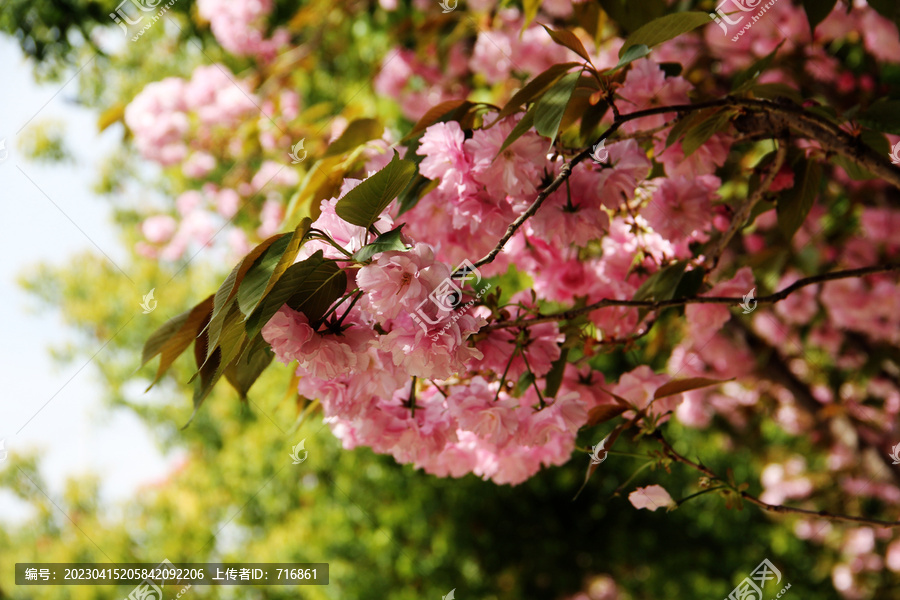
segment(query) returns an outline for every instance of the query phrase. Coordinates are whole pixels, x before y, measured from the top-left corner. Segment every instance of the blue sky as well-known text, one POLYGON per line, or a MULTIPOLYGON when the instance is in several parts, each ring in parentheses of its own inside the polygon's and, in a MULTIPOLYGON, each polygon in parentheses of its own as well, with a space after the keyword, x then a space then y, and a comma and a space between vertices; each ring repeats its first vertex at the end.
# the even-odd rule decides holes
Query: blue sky
MULTIPOLYGON (((93 195, 91 187, 99 163, 115 146, 121 133, 116 126, 99 135, 96 128, 97 114, 74 103, 78 80, 38 86, 32 79, 30 67, 12 40, 2 37, 0 43, 0 140, 5 139, 8 157, 0 163, 0 200, 6 226, 0 240, 0 309, 2 316, 0 352, 4 386, 0 408, 0 437, 9 453, 36 451, 42 454, 42 474, 49 486, 43 491, 55 499, 60 496, 66 477, 93 472, 101 478, 103 495, 106 500, 120 500, 131 496, 140 484, 162 478, 176 456, 164 457, 141 422, 125 410, 112 413, 103 405, 99 377, 86 358, 61 366, 52 360, 47 348, 60 345, 72 337, 56 313, 38 312, 32 299, 15 284, 16 277, 40 262, 61 263, 71 254, 88 250, 98 255, 98 247, 115 262, 124 263, 125 252, 117 239, 107 203, 93 195), (30 120, 29 127, 44 119, 55 119, 66 123, 65 142, 76 158, 75 164, 51 165, 32 163, 17 153, 17 134, 30 120)), ((24 507, 10 496, 0 493, 0 520, 11 521, 22 519, 24 507)), ((16 468, 12 457, 0 463, 0 469, 16 468)))

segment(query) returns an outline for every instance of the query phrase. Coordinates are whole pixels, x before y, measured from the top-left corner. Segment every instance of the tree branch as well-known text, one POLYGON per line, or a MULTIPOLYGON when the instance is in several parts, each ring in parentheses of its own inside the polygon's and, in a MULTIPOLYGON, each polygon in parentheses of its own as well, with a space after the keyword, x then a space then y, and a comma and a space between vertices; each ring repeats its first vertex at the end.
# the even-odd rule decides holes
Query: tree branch
MULTIPOLYGON (((567 320, 607 307, 619 306, 657 310, 664 308, 692 304, 725 304, 734 306, 744 304, 744 297, 696 296, 692 297, 655 301, 604 299, 584 307, 546 315, 539 314, 529 319, 500 321, 483 328, 482 331, 513 327, 525 327, 545 322, 567 320)), ((770 295, 756 298, 757 304, 772 304, 782 300, 803 287, 827 281, 856 277, 877 273, 900 270, 900 263, 886 264, 820 274, 801 279, 780 291, 770 295)))
MULTIPOLYGON (((822 518, 827 520, 851 522, 887 528, 893 528, 900 527, 900 521, 889 521, 831 513, 826 511, 817 511, 781 505, 773 505, 765 503, 758 498, 744 491, 733 490, 745 500, 767 511, 783 514, 798 514, 822 518)), ((660 432, 656 431, 652 436, 662 445, 667 456, 696 470, 713 480, 720 481, 725 481, 707 467, 694 462, 679 454, 674 449, 665 439, 660 432)))
POLYGON ((761 183, 738 209, 730 224, 729 229, 720 236, 710 253, 711 261, 707 271, 712 271, 718 263, 719 259, 731 240, 745 225, 753 209, 768 191, 778 173, 781 169, 787 154, 787 143, 779 142, 775 158, 761 183))
MULTIPOLYGON (((476 268, 493 261, 506 244, 525 221, 536 213, 546 198, 563 184, 570 176, 573 168, 589 156, 592 150, 593 145, 583 150, 568 163, 564 163, 555 179, 545 188, 541 191, 533 202, 524 213, 508 226, 507 230, 494 248, 485 256, 473 264, 476 268)), ((684 105, 678 105, 666 107, 656 107, 619 116, 607 130, 603 132, 594 145, 606 140, 621 127, 624 123, 644 117, 675 112, 691 112, 715 106, 722 106, 727 101, 721 100, 684 105)))
POLYGON ((492 262, 525 221, 536 213, 546 198, 570 177, 573 168, 590 155, 593 146, 608 138, 626 122, 650 116, 671 113, 686 113, 714 107, 735 107, 762 114, 767 130, 774 132, 793 130, 820 143, 826 151, 841 155, 900 189, 900 170, 861 141, 824 117, 811 113, 792 103, 728 96, 721 99, 690 104, 651 108, 617 116, 609 128, 590 146, 582 151, 569 162, 564 164, 556 178, 538 195, 526 211, 510 225, 493 250, 473 264, 476 267, 492 262))

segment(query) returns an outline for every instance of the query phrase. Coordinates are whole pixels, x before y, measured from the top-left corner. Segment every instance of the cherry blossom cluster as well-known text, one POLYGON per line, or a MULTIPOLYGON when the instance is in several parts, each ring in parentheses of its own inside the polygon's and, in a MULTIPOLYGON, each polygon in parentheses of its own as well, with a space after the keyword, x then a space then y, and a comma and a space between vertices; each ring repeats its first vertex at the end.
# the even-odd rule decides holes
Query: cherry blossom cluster
MULTIPOLYGON (((381 233, 401 227, 405 249, 382 252, 361 264, 348 258, 372 240, 372 233, 339 219, 334 206, 359 180, 345 179, 340 194, 321 202, 315 238, 303 244, 298 261, 319 252, 345 266, 347 294, 322 324, 284 306, 262 331, 281 362, 295 365, 300 395, 320 401, 327 421, 346 449, 364 446, 439 476, 474 474, 501 484, 519 484, 546 466, 567 463, 592 410, 624 398, 656 425, 670 418, 700 430, 720 422, 745 433, 760 413, 769 414, 783 434, 811 439, 827 451, 825 474, 792 453, 767 461, 760 478, 761 502, 818 508, 822 490, 835 482, 850 496, 900 506, 900 481, 863 466, 862 453, 884 457, 887 440, 900 441, 898 373, 871 357, 900 344, 900 303, 895 274, 876 274, 809 285, 771 306, 746 314, 725 304, 687 304, 676 323, 666 322, 662 374, 645 365, 608 375, 591 367, 592 349, 645 336, 659 315, 631 306, 610 306, 586 312, 580 327, 582 353, 570 360, 552 397, 543 392, 572 332, 552 320, 526 326, 520 323, 541 314, 607 300, 630 301, 649 277, 679 260, 704 276, 700 296, 739 298, 754 290, 778 291, 811 274, 897 261, 900 250, 900 209, 884 181, 856 179, 839 164, 829 165, 830 150, 812 139, 788 142, 805 158, 828 166, 824 190, 788 246, 783 241, 774 204, 762 199, 749 225, 715 256, 709 242, 729 231, 743 192, 742 174, 760 170, 763 151, 734 127, 723 128, 690 152, 668 137, 678 113, 660 113, 622 123, 602 159, 580 161, 492 260, 478 267, 485 286, 513 270, 524 284, 505 296, 468 287, 455 312, 442 311, 432 299, 463 261, 475 262, 489 252, 577 151, 529 130, 501 152, 502 145, 523 116, 488 113, 471 129, 453 121, 433 123, 409 150, 397 145, 392 134, 369 144, 363 171, 370 174, 387 164, 393 146, 433 184, 408 213, 392 204, 373 226, 381 233), (728 382, 655 400, 655 391, 673 378, 704 377, 728 382), (822 414, 842 414, 853 435, 829 437, 822 433, 822 414)), ((877 100, 879 84, 871 74, 852 71, 828 47, 857 41, 870 58, 900 63, 900 36, 895 25, 858 0, 836 8, 811 34, 803 8, 783 0, 734 43, 714 24, 656 47, 650 57, 634 61, 610 92, 616 110, 608 111, 601 124, 650 108, 690 104, 695 97, 724 97, 735 74, 777 49, 777 55, 758 83, 824 96, 843 109, 848 94, 877 100), (800 56, 805 72, 797 72, 790 58, 800 56)), ((150 85, 127 107, 126 120, 142 155, 198 181, 197 188, 178 196, 176 216, 156 215, 143 222, 147 254, 174 261, 192 241, 204 243, 213 228, 235 215, 243 200, 266 189, 287 191, 298 184, 297 172, 271 159, 228 188, 205 180, 223 161, 240 162, 238 127, 249 120, 263 150, 287 149, 293 141, 259 115, 258 105, 279 124, 296 119, 300 100, 292 90, 274 88, 260 98, 206 67, 188 81, 172 78, 150 85)), ((554 64, 583 60, 558 44, 514 8, 498 8, 492 0, 470 0, 465 7, 481 24, 468 46, 397 48, 385 57, 373 86, 377 94, 394 99, 407 119, 418 120, 434 105, 492 87, 499 107, 526 81, 554 64)), ((900 572, 900 537, 866 527, 845 529, 820 520, 801 520, 795 533, 832 550, 837 557, 833 585, 848 599, 865 598, 866 574, 885 568, 900 572)), ((270 3, 248 3, 217 13, 207 1, 200 5, 221 45, 235 54, 269 56, 282 41, 259 38, 270 3)), ((284 197, 270 196, 253 224, 233 231, 235 249, 279 230, 284 197)), ((599 71, 616 66, 623 38, 578 36, 599 71)), ((653 509, 674 503, 665 488, 653 484, 631 494, 634 507, 653 509)), ((566 20, 573 15, 573 1, 543 1, 538 21, 566 20)), ((795 188, 799 176, 788 161, 772 177, 769 194, 795 188)), ((383 11, 399 10, 394 0, 379 1, 383 11)), ((346 122, 334 125, 330 137, 338 136, 346 122)))
POLYGON ((264 62, 272 60, 280 50, 290 42, 290 33, 286 28, 280 27, 274 30, 270 39, 266 37, 268 18, 274 7, 274 0, 198 0, 197 6, 200 16, 209 21, 211 30, 221 46, 236 56, 252 56, 264 62))
MULTIPOLYGON (((540 412, 531 407, 539 402, 532 392, 515 398, 502 388, 494 375, 503 368, 499 363, 509 344, 506 336, 473 346, 471 337, 486 321, 478 311, 457 316, 429 332, 412 318, 423 307, 429 322, 439 322, 442 311, 428 295, 452 275, 449 266, 436 260, 432 246, 408 240, 409 250, 380 252, 370 263, 352 272, 347 290, 361 290, 359 302, 341 317, 342 331, 313 330, 304 315, 285 307, 263 328, 263 336, 284 363, 298 362, 299 392, 306 397, 320 399, 328 422, 347 449, 364 445, 440 475, 457 477, 472 472, 500 483, 522 483, 544 464, 563 464, 572 452, 576 432, 586 421, 588 407, 578 392, 562 392, 553 404, 540 412), (476 363, 486 377, 478 374, 462 380, 457 374, 469 371, 476 363)), ((334 212, 335 199, 323 202, 321 215, 312 228, 329 234, 330 242, 314 241, 304 244, 300 259, 319 251, 335 260, 343 257, 331 242, 352 253, 365 244, 366 231, 341 220, 334 212)), ((538 370, 544 373, 559 354, 555 324, 533 333, 529 352, 538 370)), ((392 228, 392 219, 384 215, 374 226, 380 230, 392 228)), ((515 378, 526 369, 521 358, 509 368, 515 378)))
POLYGON ((245 82, 238 80, 221 64, 197 67, 189 80, 173 77, 147 85, 125 109, 125 121, 134 136, 135 145, 142 156, 164 167, 180 167, 180 172, 197 186, 180 193, 176 202, 177 217, 165 214, 148 216, 141 225, 145 240, 137 244, 137 251, 145 257, 174 261, 184 256, 188 249, 212 245, 217 233, 224 228, 223 239, 234 256, 241 257, 251 248, 250 240, 244 229, 231 225, 231 220, 251 197, 265 197, 257 213, 260 223, 253 236, 264 239, 279 229, 284 212, 284 195, 300 181, 297 171, 287 166, 285 153, 279 151, 290 139, 284 129, 299 113, 299 96, 291 90, 280 90, 265 98, 258 97, 245 82), (243 139, 233 136, 234 129, 248 124, 255 126, 258 131, 259 146, 274 157, 262 161, 252 176, 229 187, 221 185, 216 175, 221 166, 243 162, 246 152, 243 139), (266 114, 279 114, 277 119, 260 116, 260 108, 266 114))

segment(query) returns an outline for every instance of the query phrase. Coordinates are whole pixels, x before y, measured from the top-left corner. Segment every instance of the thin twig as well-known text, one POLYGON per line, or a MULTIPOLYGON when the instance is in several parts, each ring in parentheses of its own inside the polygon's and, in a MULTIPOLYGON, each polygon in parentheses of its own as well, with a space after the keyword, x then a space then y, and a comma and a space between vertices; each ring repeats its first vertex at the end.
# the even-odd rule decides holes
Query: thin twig
MULTIPOLYGON (((799 514, 818 517, 828 520, 859 523, 887 528, 900 527, 900 521, 889 521, 831 513, 826 511, 817 511, 781 505, 773 505, 765 503, 758 498, 742 490, 739 495, 749 502, 767 511, 784 514, 799 514)), ((700 472, 715 481, 725 481, 707 467, 690 460, 676 452, 658 430, 652 435, 662 445, 667 456, 700 472)))
POLYGON ((753 209, 768 191, 778 173, 781 169, 787 154, 787 144, 780 141, 774 160, 769 167, 768 172, 755 190, 737 210, 731 222, 728 230, 722 234, 709 254, 712 258, 706 271, 712 271, 718 263, 719 259, 731 240, 745 225, 753 209))
MULTIPOLYGON (((697 296, 693 297, 654 301, 604 299, 584 307, 546 315, 539 314, 529 319, 501 321, 485 327, 482 331, 513 327, 526 327, 545 322, 568 320, 599 309, 614 306, 619 306, 657 310, 664 308, 689 304, 725 304, 736 306, 744 303, 744 297, 697 296)), ((773 294, 756 298, 757 304, 771 304, 782 300, 803 287, 827 281, 856 277, 877 273, 900 270, 900 262, 820 274, 801 279, 782 290, 773 294)))
POLYGON ((664 107, 658 107, 621 115, 598 139, 595 143, 582 151, 569 162, 563 164, 557 177, 545 188, 538 195, 529 208, 512 223, 508 227, 506 232, 494 248, 485 256, 473 264, 477 267, 492 262, 525 221, 536 213, 546 198, 562 185, 570 176, 573 168, 578 164, 590 156, 593 146, 607 139, 621 127, 626 122, 644 117, 675 112, 686 112, 695 111, 714 106, 722 106, 726 101, 719 100, 693 104, 664 107))
POLYGON ((827 151, 839 154, 900 189, 900 170, 857 138, 843 130, 832 122, 795 104, 756 99, 728 96, 721 99, 690 104, 659 107, 619 115, 605 132, 592 144, 562 166, 556 178, 540 192, 528 209, 508 227, 506 232, 494 248, 485 256, 474 263, 476 267, 492 262, 524 222, 536 213, 545 199, 561 185, 571 174, 573 168, 590 155, 593 146, 608 138, 626 122, 659 114, 691 112, 716 107, 732 107, 763 115, 770 131, 780 133, 786 130, 794 130, 804 137, 815 140, 827 151))

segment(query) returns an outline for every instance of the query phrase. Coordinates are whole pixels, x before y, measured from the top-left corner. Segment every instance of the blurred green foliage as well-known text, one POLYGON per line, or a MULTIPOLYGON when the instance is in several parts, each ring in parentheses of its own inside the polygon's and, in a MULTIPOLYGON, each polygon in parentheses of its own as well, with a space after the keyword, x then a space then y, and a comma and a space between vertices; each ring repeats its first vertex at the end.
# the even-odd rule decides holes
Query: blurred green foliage
MULTIPOLYGON (((217 388, 187 430, 180 429, 193 412, 187 382, 194 370, 190 357, 181 357, 158 388, 145 396, 133 391, 142 343, 161 323, 213 292, 230 266, 196 263, 163 267, 135 255, 125 268, 134 285, 98 256, 87 255, 35 270, 22 284, 49 309, 60 311, 74 338, 65 358, 91 356, 101 344, 109 342, 92 363, 101 374, 109 410, 134 412, 152 429, 162 449, 183 452, 187 459, 165 480, 145 487, 128 503, 111 506, 100 501, 97 477, 73 479, 61 498, 45 496, 39 455, 13 455, 0 469, 0 485, 27 503, 33 512, 26 522, 0 527, 0 598, 65 600, 123 598, 131 589, 113 586, 15 586, 10 566, 18 562, 264 562, 329 562, 331 583, 325 587, 193 587, 188 594, 200 598, 437 599, 455 587, 459 599, 558 599, 586 588, 594 575, 611 574, 628 600, 722 598, 765 557, 777 564, 798 598, 838 598, 829 580, 833 557, 789 534, 794 517, 771 517, 752 507, 729 511, 715 494, 697 496, 670 514, 635 510, 625 498, 633 487, 662 481, 676 500, 701 491, 696 474, 676 464, 666 474, 641 467, 653 460, 651 444, 623 439, 577 500, 572 500, 589 463, 587 454, 562 467, 548 469, 519 487, 499 486, 468 476, 460 480, 434 478, 364 449, 344 450, 317 415, 294 429, 304 405, 293 395, 285 396, 291 371, 276 362, 253 387, 245 405, 228 386, 217 388), (166 283, 156 311, 144 316, 138 306, 142 293, 166 283), (300 465, 291 465, 290 449, 303 438, 310 458, 300 465), (613 493, 635 475, 620 495, 613 493)), ((95 27, 110 27, 115 1, 4 0, 0 30, 15 37, 41 77, 56 76, 79 64, 79 98, 100 113, 101 128, 119 124, 125 104, 146 84, 170 76, 188 76, 197 65, 220 61, 235 73, 253 74, 252 62, 224 54, 202 24, 194 25, 195 4, 182 0, 172 9, 181 29, 152 28, 139 44, 125 44, 121 52, 108 56, 88 41, 95 27)), ((296 37, 315 41, 319 52, 274 64, 265 75, 285 78, 303 93, 305 107, 322 107, 314 129, 340 113, 348 119, 375 114, 407 130, 394 104, 371 93, 370 77, 392 42, 387 32, 412 46, 418 31, 401 10, 391 16, 374 9, 375 2, 339 2, 278 2, 275 23, 294 20, 296 37)), ((680 452, 720 473, 733 468, 735 480, 755 482, 763 463, 803 450, 777 429, 757 421, 737 449, 726 436, 667 424, 664 431, 680 452)), ((141 211, 125 191, 137 188, 175 197, 186 185, 175 175, 159 180, 143 172, 126 146, 103 166, 96 189, 115 200, 124 245, 133 247, 141 211)), ((612 378, 635 365, 631 353, 619 349, 594 361, 612 378)), ((66 154, 53 134, 35 133, 34 154, 60 159, 66 154)), ((610 431, 607 424, 582 433, 580 447, 591 446, 610 431)), ((436 35, 444 47, 459 37, 459 31, 448 25, 436 35)), ((653 354, 653 335, 638 345, 660 367, 666 357, 653 354)), ((142 390, 152 379, 154 362, 137 375, 142 390)))

